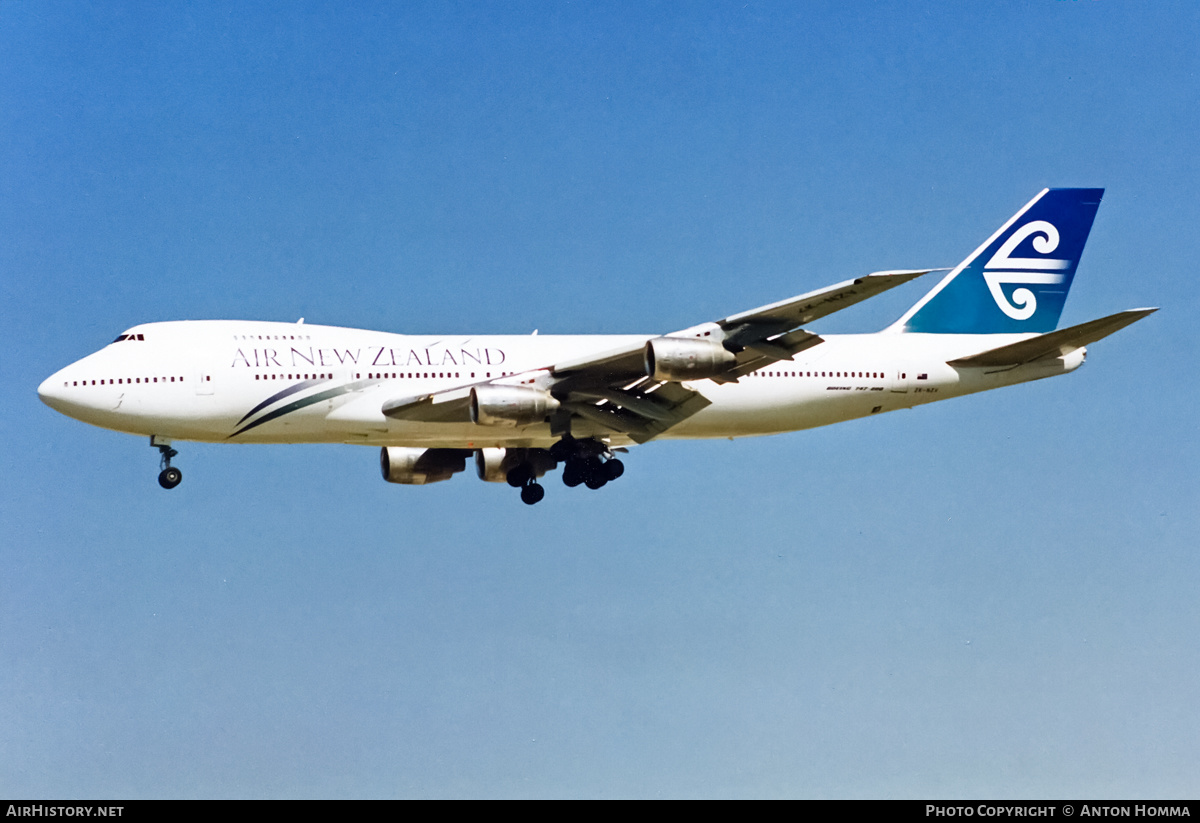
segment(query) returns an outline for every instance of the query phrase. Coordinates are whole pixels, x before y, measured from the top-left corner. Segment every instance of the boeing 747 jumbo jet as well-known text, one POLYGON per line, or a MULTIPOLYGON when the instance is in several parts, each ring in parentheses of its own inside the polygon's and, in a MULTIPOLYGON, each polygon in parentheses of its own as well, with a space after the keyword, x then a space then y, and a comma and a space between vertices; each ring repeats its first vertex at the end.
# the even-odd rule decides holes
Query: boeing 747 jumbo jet
POLYGON ((109 345, 50 376, 38 389, 41 400, 63 414, 97 426, 148 437, 161 454, 159 484, 169 490, 181 482, 174 441, 249 443, 345 443, 380 446, 383 479, 393 483, 422 484, 447 480, 473 457, 479 478, 520 488, 523 502, 534 505, 545 496, 538 479, 563 463, 563 483, 597 489, 624 474, 616 453, 652 440, 754 436, 807 429, 1070 372, 1082 365, 1088 345, 1156 311, 1135 309, 1054 331, 1104 190, 1100 189, 1044 189, 892 325, 875 334, 819 335, 803 328, 820 318, 935 270, 880 271, 783 301, 664 335, 580 336, 418 336, 280 322, 192 321, 151 323, 130 328, 109 345))

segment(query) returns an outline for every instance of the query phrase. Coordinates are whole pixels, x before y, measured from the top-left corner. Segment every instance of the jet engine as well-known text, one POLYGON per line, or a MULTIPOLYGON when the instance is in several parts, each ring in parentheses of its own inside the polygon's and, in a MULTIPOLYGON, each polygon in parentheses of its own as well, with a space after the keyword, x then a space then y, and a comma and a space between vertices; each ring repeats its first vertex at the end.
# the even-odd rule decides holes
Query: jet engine
POLYGON ((559 401, 545 391, 531 387, 495 385, 482 385, 471 388, 470 401, 470 420, 480 425, 513 427, 541 422, 560 406, 559 401))
POLYGON ((478 477, 485 482, 506 482, 507 472, 520 463, 520 457, 515 451, 502 448, 485 448, 475 451, 475 464, 478 477))
POLYGON ((448 480, 452 475, 465 469, 467 451, 455 449, 396 447, 383 447, 381 451, 380 459, 383 478, 388 482, 401 484, 420 485, 448 480))
POLYGON ((486 482, 509 482, 510 472, 514 469, 525 465, 527 477, 540 478, 557 467, 558 462, 548 450, 537 448, 484 448, 475 451, 475 464, 478 477, 486 482))
POLYGON ((718 375, 736 363, 736 356, 717 342, 703 339, 660 337, 647 342, 644 351, 644 363, 646 375, 656 380, 675 381, 702 379, 718 375))

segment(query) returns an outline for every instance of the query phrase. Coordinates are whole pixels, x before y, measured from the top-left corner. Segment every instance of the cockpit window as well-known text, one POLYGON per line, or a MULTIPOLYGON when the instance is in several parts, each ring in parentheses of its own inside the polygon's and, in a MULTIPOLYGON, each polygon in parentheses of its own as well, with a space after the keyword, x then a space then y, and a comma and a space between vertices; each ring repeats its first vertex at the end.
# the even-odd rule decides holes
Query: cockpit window
POLYGON ((113 343, 129 340, 127 341, 144 341, 144 334, 122 334, 115 339, 113 343))

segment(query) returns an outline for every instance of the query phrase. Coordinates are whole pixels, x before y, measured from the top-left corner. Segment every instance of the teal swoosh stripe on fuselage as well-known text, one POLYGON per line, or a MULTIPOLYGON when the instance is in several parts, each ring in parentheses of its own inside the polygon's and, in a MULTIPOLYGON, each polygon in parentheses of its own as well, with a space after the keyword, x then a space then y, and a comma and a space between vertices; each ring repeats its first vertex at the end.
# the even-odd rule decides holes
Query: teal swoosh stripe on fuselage
POLYGON ((314 379, 294 384, 271 396, 261 402, 249 411, 238 421, 237 425, 240 425, 259 411, 279 400, 310 387, 328 381, 325 379, 314 379))
POLYGON ((273 411, 261 417, 229 435, 227 439, 231 439, 253 428, 310 405, 348 393, 370 383, 372 381, 362 381, 333 388, 296 400, 273 411))

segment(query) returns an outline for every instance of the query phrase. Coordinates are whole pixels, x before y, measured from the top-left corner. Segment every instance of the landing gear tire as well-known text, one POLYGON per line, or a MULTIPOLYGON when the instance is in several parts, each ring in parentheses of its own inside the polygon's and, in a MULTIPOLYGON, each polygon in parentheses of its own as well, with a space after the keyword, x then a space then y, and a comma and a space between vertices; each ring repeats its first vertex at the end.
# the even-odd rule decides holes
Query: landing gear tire
POLYGON ((602 487, 606 484, 608 479, 605 472, 605 468, 599 457, 591 457, 584 462, 582 475, 583 475, 585 485, 590 489, 596 490, 602 487))
POLYGON ((622 476, 624 472, 624 465, 621 460, 614 458, 606 462, 603 466, 603 470, 606 480, 610 481, 615 480, 622 476))
POLYGON ((576 441, 565 437, 550 449, 551 455, 564 464, 562 478, 564 484, 569 487, 574 487, 584 484, 589 488, 595 490, 622 476, 625 470, 623 462, 612 455, 612 451, 600 443, 593 441, 576 441))
POLYGON ((172 489, 179 485, 182 479, 182 472, 178 469, 171 466, 171 459, 177 456, 178 452, 170 446, 169 442, 157 442, 157 437, 151 437, 151 445, 160 452, 160 473, 157 480, 163 489, 172 489))
POLYGON ((522 463, 509 470, 506 475, 506 480, 509 485, 513 487, 521 487, 534 480, 533 468, 527 463, 522 463))
POLYGON ((580 466, 576 460, 568 460, 564 468, 562 478, 565 485, 569 487, 575 487, 581 484, 584 480, 584 475, 580 466))
POLYGON ((539 502, 544 498, 545 490, 540 484, 535 482, 522 487, 520 495, 523 502, 529 505, 533 505, 539 502))

